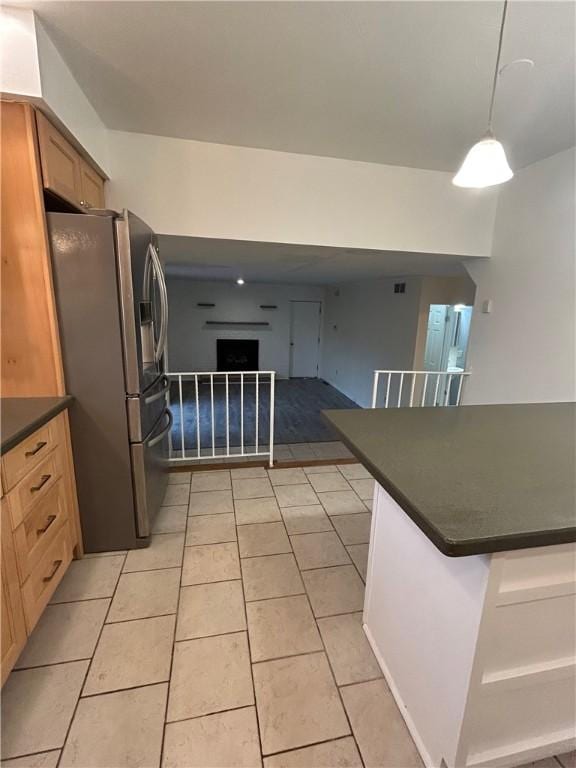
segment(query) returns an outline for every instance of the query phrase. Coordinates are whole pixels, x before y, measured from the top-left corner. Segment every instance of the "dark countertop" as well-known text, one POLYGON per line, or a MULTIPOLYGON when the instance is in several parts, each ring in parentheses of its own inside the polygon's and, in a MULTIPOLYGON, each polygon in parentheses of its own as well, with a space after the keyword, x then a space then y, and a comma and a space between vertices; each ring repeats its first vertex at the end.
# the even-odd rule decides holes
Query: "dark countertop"
POLYGON ((67 395, 59 397, 2 398, 0 400, 1 453, 8 451, 71 404, 73 400, 72 396, 67 395))
POLYGON ((576 541, 576 403, 552 403, 548 404, 465 406, 455 407, 323 411, 324 415, 349 448, 441 552, 452 557, 558 544, 576 541))

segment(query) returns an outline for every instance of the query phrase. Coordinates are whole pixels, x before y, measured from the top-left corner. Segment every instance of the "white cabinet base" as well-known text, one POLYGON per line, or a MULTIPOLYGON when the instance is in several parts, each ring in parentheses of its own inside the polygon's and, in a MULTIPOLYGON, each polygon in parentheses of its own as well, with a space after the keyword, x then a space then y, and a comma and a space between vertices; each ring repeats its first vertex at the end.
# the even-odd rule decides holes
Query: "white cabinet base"
POLYGON ((576 748, 575 628, 576 624, 576 546, 572 544, 455 558, 444 556, 379 485, 374 501, 364 617, 365 631, 390 688, 426 765, 495 767, 514 766, 576 748))

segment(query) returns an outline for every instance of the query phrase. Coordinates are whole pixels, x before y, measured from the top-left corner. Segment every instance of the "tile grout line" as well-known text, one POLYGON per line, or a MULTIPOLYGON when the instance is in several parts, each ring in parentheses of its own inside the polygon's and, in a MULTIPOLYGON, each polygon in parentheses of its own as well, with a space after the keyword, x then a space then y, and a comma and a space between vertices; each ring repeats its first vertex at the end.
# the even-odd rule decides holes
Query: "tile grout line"
MULTIPOLYGON (((193 721, 208 717, 246 709, 255 709, 255 704, 246 704, 219 710, 217 710, 187 717, 174 719, 175 720, 166 721, 165 725, 169 725, 191 721, 193 721)), ((229 633, 232 634, 240 634, 238 633, 229 633)))
POLYGON ((318 617, 315 616, 309 594, 306 592, 306 597, 315 622, 318 633, 320 637, 323 649, 334 685, 337 691, 341 706, 350 730, 350 734, 354 741, 360 759, 363 766, 365 765, 354 730, 347 711, 344 702, 340 689, 336 680, 336 676, 321 632, 318 623, 318 617))
POLYGON ((250 668, 250 677, 252 684, 252 691, 254 702, 254 708, 260 755, 260 765, 263 765, 263 752, 262 737, 259 712, 258 707, 254 677, 252 659, 252 653, 247 613, 247 605, 242 574, 241 561, 238 536, 238 527, 236 523, 236 513, 234 513, 237 538, 236 542, 237 546, 238 560, 242 594, 243 607, 246 629, 246 634, 248 649, 248 661, 250 668))
POLYGON ((128 554, 124 554, 122 565, 119 571, 110 601, 91 656, 79 692, 73 712, 67 727, 66 732, 60 751, 56 765, 56 768, 60 766, 65 749, 78 709, 82 695, 92 664, 95 655, 106 624, 106 621, 114 599, 128 554))
MULTIPOLYGON (((266 758, 275 757, 280 755, 289 754, 294 751, 297 751, 335 742, 351 738, 355 741, 354 736, 350 734, 329 739, 326 739, 314 742, 298 747, 294 747, 287 749, 280 750, 275 752, 267 753, 266 758)), ((360 758, 362 762, 361 755, 360 758)))
MULTIPOLYGON (((160 746, 159 767, 163 765, 165 745, 168 709, 172 685, 172 678, 174 663, 174 659, 176 644, 176 637, 178 624, 182 587, 182 583, 184 568, 185 544, 188 531, 188 515, 186 518, 186 527, 184 533, 184 545, 182 548, 180 571, 180 575, 176 608, 176 617, 174 623, 174 632, 172 642, 166 697, 163 720, 161 741, 160 746)), ((189 508, 190 484, 189 486, 187 509, 189 508)))
MULTIPOLYGON (((350 557, 351 563, 355 568, 363 583, 365 588, 366 584, 366 580, 351 555, 348 549, 348 546, 355 546, 353 545, 346 545, 342 539, 339 532, 335 526, 336 533, 344 548, 345 548, 348 555, 350 557)), ((368 513, 372 515, 372 509, 368 513)), ((369 540, 368 543, 369 545, 369 540)))

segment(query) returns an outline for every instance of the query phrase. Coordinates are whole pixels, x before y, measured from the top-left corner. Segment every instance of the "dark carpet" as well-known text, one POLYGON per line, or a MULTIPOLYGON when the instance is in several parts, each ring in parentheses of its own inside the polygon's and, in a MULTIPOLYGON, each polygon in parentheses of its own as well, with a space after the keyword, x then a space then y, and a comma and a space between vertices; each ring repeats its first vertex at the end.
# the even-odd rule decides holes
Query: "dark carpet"
MULTIPOLYGON (((358 408, 359 406, 330 385, 319 379, 276 380, 275 391, 275 444, 305 443, 338 440, 337 434, 323 421, 320 410, 358 408)), ((183 382, 182 393, 184 420, 184 441, 186 450, 197 450, 197 426, 195 388, 194 382, 183 382)), ((256 389, 254 381, 244 380, 244 446, 254 446, 256 441, 256 389)), ((202 381, 199 385, 200 447, 208 449, 212 446, 211 406, 210 384, 202 381)), ((231 446, 241 446, 241 402, 240 385, 239 381, 230 381, 228 415, 231 446)), ((214 445, 221 448, 226 445, 226 404, 224 383, 214 383, 214 445)), ((259 418, 259 428, 258 442, 261 447, 268 444, 268 418, 270 403, 270 388, 268 381, 260 383, 258 408, 259 418)), ((181 446, 181 433, 178 382, 173 382, 171 388, 171 406, 174 418, 172 440, 174 449, 179 450, 181 446)))

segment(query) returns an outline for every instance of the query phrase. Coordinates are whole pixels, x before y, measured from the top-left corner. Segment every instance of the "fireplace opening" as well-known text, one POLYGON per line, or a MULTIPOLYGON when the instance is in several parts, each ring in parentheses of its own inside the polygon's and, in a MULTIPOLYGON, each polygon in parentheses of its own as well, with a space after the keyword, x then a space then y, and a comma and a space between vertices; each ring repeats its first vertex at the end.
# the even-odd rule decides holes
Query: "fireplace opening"
POLYGON ((255 371, 259 370, 259 340, 231 339, 217 339, 217 372, 228 371, 232 372, 239 371, 255 371))

